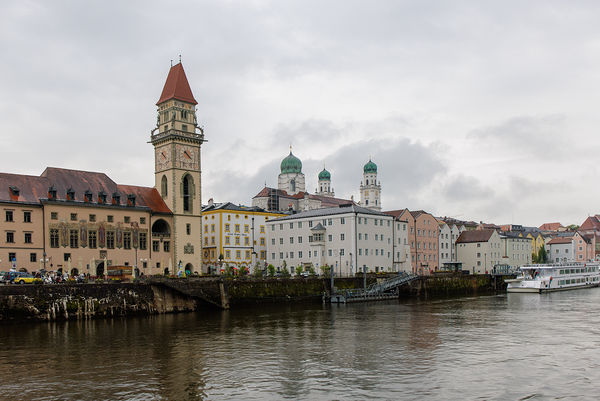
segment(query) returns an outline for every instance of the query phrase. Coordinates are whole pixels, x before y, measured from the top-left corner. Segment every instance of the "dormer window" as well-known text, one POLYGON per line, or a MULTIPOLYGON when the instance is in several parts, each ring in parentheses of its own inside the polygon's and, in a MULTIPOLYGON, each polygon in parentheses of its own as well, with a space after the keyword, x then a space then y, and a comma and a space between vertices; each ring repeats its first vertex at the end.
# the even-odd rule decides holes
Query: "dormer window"
POLYGON ((48 199, 51 200, 56 200, 57 191, 56 190, 54 186, 50 186, 48 190, 48 199))
POLYGON ((11 196, 16 197, 18 197, 20 192, 19 188, 15 186, 9 186, 9 191, 10 189, 11 196))
POLYGON ((98 203, 101 204, 106 204, 107 199, 107 195, 104 191, 100 191, 99 193, 98 191, 98 203))
POLYGON ((90 190, 86 190, 84 193, 84 201, 87 202, 92 202, 92 192, 90 190))
POLYGON ((112 204, 115 205, 119 205, 120 203, 120 197, 119 193, 115 192, 112 195, 112 204))
POLYGON ((136 203, 136 196, 134 194, 131 194, 127 195, 127 205, 130 206, 135 207, 136 203))
POLYGON ((75 199, 75 192, 72 188, 68 188, 66 194, 66 199, 69 201, 74 201, 75 199))

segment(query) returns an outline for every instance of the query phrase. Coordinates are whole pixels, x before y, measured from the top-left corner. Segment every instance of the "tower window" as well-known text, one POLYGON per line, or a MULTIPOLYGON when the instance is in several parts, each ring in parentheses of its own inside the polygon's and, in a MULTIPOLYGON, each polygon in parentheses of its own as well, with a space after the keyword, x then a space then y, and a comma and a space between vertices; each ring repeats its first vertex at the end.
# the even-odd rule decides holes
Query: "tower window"
POLYGON ((167 184, 167 179, 165 175, 164 174, 161 180, 161 196, 164 198, 166 198, 168 193, 167 184))
POLYGON ((182 124, 182 131, 187 131, 187 125, 186 124, 182 124))
POLYGON ((296 183, 294 179, 293 178, 290 182, 291 190, 291 192, 295 192, 296 190, 296 183))
POLYGON ((370 180, 366 179, 366 185, 369 185, 369 181, 370 180))
POLYGON ((191 186, 192 188, 191 177, 188 175, 186 175, 183 180, 183 210, 188 212, 191 211, 191 204, 190 200, 191 196, 191 186))

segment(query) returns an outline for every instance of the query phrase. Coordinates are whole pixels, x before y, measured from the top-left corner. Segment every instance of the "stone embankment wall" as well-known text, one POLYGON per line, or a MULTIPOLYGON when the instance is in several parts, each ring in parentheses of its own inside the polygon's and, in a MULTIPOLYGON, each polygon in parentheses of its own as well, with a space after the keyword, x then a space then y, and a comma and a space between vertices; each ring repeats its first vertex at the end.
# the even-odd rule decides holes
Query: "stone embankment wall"
MULTIPOLYGON (((251 278, 236 279, 218 278, 161 279, 130 283, 30 285, 0 285, 0 321, 84 319, 98 317, 110 317, 134 315, 146 315, 177 312, 192 311, 207 307, 228 309, 260 303, 304 302, 320 302, 323 295, 330 292, 330 280, 321 278, 277 278, 258 280, 251 278)), ((399 297, 437 297, 484 294, 505 289, 503 278, 486 275, 463 275, 441 276, 423 277, 399 289, 399 297)), ((362 277, 336 279, 334 284, 337 290, 362 288, 365 284, 362 277)), ((369 275, 367 279, 367 285, 383 280, 383 276, 369 275)))
POLYGON ((68 284, 46 285, 8 285, 0 286, 0 321, 23 320, 62 320, 83 319, 97 317, 112 317, 134 315, 145 315, 184 311, 195 311, 198 306, 198 301, 191 297, 180 294, 164 287, 132 283, 117 284, 68 284))

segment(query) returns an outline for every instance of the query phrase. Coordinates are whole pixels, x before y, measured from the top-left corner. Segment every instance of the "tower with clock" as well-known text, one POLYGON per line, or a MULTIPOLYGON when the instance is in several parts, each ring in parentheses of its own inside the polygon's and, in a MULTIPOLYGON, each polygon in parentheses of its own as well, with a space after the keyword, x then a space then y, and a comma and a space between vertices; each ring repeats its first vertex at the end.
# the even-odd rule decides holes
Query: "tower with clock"
POLYGON ((201 199, 201 161, 200 157, 201 145, 205 141, 203 130, 198 126, 196 116, 196 101, 191 90, 181 62, 171 67, 160 98, 156 104, 158 108, 157 126, 152 130, 150 143, 155 147, 155 187, 173 214, 173 226, 170 231, 170 240, 173 247, 172 273, 176 273, 179 268, 200 273, 202 264, 201 199))

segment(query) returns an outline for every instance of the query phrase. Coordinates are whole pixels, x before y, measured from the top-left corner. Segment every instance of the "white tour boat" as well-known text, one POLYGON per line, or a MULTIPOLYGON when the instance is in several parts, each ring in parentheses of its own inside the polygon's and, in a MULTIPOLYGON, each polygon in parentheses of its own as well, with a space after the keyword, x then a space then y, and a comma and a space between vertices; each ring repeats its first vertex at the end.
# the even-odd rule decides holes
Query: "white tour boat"
POLYGON ((507 292, 530 292, 537 293, 575 289, 600 286, 600 273, 599 264, 594 262, 588 263, 537 264, 525 265, 520 268, 520 274, 514 279, 504 280, 507 284, 507 292))

